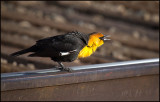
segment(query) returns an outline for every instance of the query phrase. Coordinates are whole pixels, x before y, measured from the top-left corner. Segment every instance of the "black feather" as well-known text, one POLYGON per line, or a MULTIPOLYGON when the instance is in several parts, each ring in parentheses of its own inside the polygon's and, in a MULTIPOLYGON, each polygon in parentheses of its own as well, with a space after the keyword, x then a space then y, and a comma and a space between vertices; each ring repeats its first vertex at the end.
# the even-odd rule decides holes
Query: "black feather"
POLYGON ((12 56, 17 56, 30 52, 34 52, 38 50, 36 46, 35 45, 31 47, 17 52, 10 54, 12 56))

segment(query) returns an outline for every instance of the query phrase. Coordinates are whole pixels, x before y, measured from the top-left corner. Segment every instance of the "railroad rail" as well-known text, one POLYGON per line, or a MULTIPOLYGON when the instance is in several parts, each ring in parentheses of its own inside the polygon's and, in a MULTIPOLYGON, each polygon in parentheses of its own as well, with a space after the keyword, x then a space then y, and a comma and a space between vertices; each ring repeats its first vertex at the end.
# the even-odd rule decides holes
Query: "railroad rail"
POLYGON ((153 59, 147 59, 131 61, 116 62, 110 63, 99 64, 73 67, 71 67, 73 71, 72 73, 66 72, 61 72, 60 70, 50 69, 38 70, 22 72, 4 73, 1 74, 1 97, 2 101, 16 100, 17 101, 42 100, 44 101, 67 100, 84 100, 82 101, 91 100, 159 100, 159 58, 155 58, 153 59))

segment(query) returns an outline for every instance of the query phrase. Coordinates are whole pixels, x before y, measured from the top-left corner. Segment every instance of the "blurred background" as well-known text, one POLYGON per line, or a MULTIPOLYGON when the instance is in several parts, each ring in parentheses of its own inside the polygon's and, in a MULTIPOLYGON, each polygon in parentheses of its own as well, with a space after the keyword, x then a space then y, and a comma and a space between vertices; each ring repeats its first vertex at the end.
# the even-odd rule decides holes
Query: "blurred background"
POLYGON ((10 57, 9 54, 31 46, 38 40, 43 38, 57 35, 76 30, 83 33, 100 32, 106 35, 111 35, 110 40, 112 41, 108 41, 101 47, 91 56, 87 58, 75 60, 74 62, 68 63, 64 63, 65 66, 75 66, 95 64, 103 63, 116 62, 131 60, 146 59, 151 58, 155 58, 159 57, 159 1, 57 1, 53 2, 49 1, 1 1, 1 73, 12 72, 52 68, 58 64, 48 58, 32 57, 34 58, 27 57, 28 54, 23 55, 18 57, 10 57))

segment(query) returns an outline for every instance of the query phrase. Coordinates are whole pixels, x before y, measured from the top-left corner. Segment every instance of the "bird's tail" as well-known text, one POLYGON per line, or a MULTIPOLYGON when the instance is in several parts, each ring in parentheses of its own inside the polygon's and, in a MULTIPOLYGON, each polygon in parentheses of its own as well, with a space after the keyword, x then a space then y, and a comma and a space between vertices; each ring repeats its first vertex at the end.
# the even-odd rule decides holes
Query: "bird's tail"
POLYGON ((37 48, 35 45, 31 47, 23 50, 21 50, 17 52, 10 54, 12 56, 17 56, 30 52, 34 52, 38 49, 37 48))

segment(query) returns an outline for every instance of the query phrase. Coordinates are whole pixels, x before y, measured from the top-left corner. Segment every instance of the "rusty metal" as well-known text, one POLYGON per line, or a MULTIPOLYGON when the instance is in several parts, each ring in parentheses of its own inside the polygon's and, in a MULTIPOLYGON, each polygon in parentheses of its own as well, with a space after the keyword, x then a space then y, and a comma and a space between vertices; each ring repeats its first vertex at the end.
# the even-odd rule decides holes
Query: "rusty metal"
POLYGON ((39 70, 24 72, 18 72, 1 74, 1 97, 2 101, 6 100, 10 101, 17 100, 23 101, 34 100, 48 101, 61 100, 84 100, 82 101, 91 100, 147 100, 159 100, 159 58, 154 59, 149 59, 132 61, 128 61, 112 63, 100 64, 84 66, 75 67, 71 67, 74 71, 71 73, 65 72, 61 72, 58 70, 53 69, 39 70))

